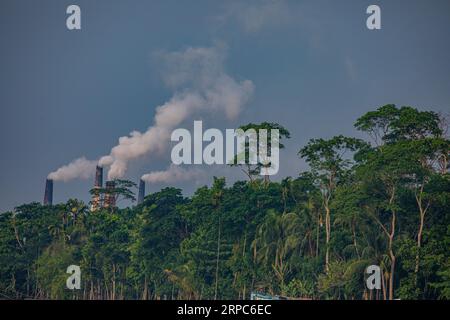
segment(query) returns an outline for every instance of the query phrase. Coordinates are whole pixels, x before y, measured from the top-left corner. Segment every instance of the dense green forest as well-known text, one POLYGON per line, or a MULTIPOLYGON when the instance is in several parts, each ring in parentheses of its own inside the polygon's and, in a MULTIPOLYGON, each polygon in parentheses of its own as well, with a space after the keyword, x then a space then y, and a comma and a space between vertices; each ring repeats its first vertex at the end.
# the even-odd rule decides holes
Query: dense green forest
MULTIPOLYGON (((450 207, 449 140, 445 118, 437 113, 387 105, 358 118, 354 126, 367 138, 363 140, 350 137, 338 136, 328 139, 312 139, 306 146, 299 146, 299 161, 305 160, 310 169, 276 183, 258 175, 257 169, 244 166, 236 169, 246 171, 246 180, 227 185, 224 178, 214 178, 211 187, 201 187, 190 197, 185 197, 180 189, 169 187, 146 196, 143 204, 128 208, 111 208, 90 212, 87 205, 73 198, 66 203, 47 206, 36 203, 26 204, 0 215, 0 298, 27 299, 248 299, 251 292, 262 292, 294 298, 331 299, 450 299, 450 207), (367 291, 365 284, 365 269, 370 265, 379 265, 382 271, 382 289, 367 291), (72 264, 81 266, 81 290, 66 290, 67 266, 72 264)), ((117 196, 132 197, 133 185, 127 183, 117 196)), ((283 133, 284 140, 290 136, 286 129, 283 133)))

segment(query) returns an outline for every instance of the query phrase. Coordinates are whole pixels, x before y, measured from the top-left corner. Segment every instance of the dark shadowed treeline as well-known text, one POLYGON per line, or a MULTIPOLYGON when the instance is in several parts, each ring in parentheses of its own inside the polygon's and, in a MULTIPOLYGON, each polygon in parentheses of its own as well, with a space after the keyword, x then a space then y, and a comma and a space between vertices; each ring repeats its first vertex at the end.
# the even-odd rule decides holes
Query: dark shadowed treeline
MULTIPOLYGON (((258 291, 295 298, 336 299, 450 299, 450 204, 449 141, 444 118, 432 112, 422 112, 413 108, 388 105, 364 115, 356 121, 355 127, 368 135, 365 141, 349 137, 337 136, 330 139, 314 139, 300 149, 299 156, 309 163, 310 170, 277 182, 270 182, 266 177, 260 178, 254 169, 246 171, 248 179, 227 187, 224 178, 215 178, 211 187, 201 187, 189 198, 184 197, 181 190, 169 187, 147 196, 142 205, 123 209, 113 208, 90 212, 85 204, 77 200, 51 206, 34 203, 23 205, 0 215, 0 298, 71 299, 248 299, 251 292, 258 291), (370 265, 379 265, 382 271, 382 288, 370 291, 365 288, 365 269, 370 265), (81 290, 66 290, 66 268, 73 264, 81 266, 81 290)), ((124 195, 132 196, 125 187, 124 195)))

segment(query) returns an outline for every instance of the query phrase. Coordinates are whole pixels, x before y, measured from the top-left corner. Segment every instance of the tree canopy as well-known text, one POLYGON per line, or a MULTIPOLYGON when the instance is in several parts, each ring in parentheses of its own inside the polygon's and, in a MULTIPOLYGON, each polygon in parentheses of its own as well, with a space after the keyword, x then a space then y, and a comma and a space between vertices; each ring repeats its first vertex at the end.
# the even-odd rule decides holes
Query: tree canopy
MULTIPOLYGON (((356 119, 355 128, 368 135, 366 140, 339 135, 334 137, 313 139, 300 148, 299 155, 309 164, 309 169, 294 177, 287 177, 278 182, 270 181, 249 171, 251 181, 238 181, 230 186, 224 178, 215 177, 211 185, 198 188, 192 196, 185 197, 180 189, 168 187, 146 196, 142 204, 125 208, 100 208, 92 212, 82 201, 74 199, 56 205, 25 204, 0 215, 0 298, 26 299, 248 299, 251 292, 262 292, 294 298, 333 299, 450 299, 450 187, 449 158, 450 144, 444 118, 433 112, 387 104, 356 119), (365 269, 371 265, 381 266, 381 290, 369 290, 365 285, 365 269), (81 266, 81 290, 66 290, 66 267, 73 264, 81 266)), ((114 189, 92 188, 92 194, 134 200, 134 183, 117 179, 114 189)), ((279 128, 281 138, 289 138, 289 131, 277 123, 248 124, 242 128, 279 128)))

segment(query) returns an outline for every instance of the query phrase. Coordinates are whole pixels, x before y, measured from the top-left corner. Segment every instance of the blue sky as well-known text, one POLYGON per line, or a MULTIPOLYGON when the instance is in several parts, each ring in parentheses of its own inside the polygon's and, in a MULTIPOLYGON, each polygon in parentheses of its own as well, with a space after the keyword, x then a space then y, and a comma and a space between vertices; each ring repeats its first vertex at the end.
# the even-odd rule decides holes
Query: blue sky
MULTIPOLYGON (((184 120, 180 126, 191 129, 194 119, 203 119, 205 127, 234 128, 249 122, 271 121, 280 123, 291 131, 292 136, 281 156, 280 174, 275 179, 296 175, 306 166, 295 154, 310 138, 327 137, 340 134, 361 136, 352 128, 356 118, 368 111, 388 103, 413 106, 424 109, 450 113, 450 2, 445 0, 426 1, 422 0, 369 1, 357 0, 327 1, 109 1, 1 0, 0 5, 0 146, 0 211, 9 210, 18 205, 33 201, 42 201, 45 179, 49 173, 81 156, 94 160, 109 154, 121 136, 126 136, 133 130, 144 132, 153 124, 156 108, 163 105, 185 88, 167 85, 167 61, 160 58, 201 48, 219 51, 218 74, 229 78, 232 84, 250 81, 254 87, 250 97, 241 102, 239 115, 231 120, 220 111, 203 109, 184 120), (66 9, 69 4, 78 4, 82 12, 82 29, 77 31, 66 30, 66 9), (371 3, 381 6, 382 30, 371 31, 366 28, 366 9, 371 3)), ((137 181, 142 174, 158 170, 166 170, 170 164, 170 140, 167 150, 158 154, 151 152, 129 162, 125 177, 137 181)), ((167 185, 182 187, 188 194, 199 185, 209 183, 213 175, 226 175, 230 181, 246 178, 236 170, 220 167, 201 167, 205 175, 200 179, 147 185, 147 191, 154 192, 167 185)), ((92 179, 76 179, 65 182, 55 181, 54 201, 61 202, 73 197, 88 201, 92 179)), ((197 90, 196 79, 188 79, 187 88, 197 90)))

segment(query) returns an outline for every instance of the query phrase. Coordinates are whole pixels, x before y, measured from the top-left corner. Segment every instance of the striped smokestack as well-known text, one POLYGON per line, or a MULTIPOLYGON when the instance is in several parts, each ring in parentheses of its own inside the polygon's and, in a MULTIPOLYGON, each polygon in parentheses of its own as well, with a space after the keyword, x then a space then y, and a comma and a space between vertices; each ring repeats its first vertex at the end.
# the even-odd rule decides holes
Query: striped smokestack
MULTIPOLYGON (((103 185, 103 168, 99 166, 96 166, 96 170, 94 184, 94 189, 101 189, 103 185)), ((97 193, 92 196, 91 203, 91 211, 95 211, 99 209, 100 209, 101 205, 100 193, 97 193)))
POLYGON ((53 180, 51 179, 46 179, 46 182, 45 191, 43 204, 46 205, 52 205, 53 201, 53 180))
POLYGON ((115 182, 113 181, 106 181, 106 192, 104 200, 104 207, 107 208, 114 208, 116 205, 115 188, 115 182))
POLYGON ((141 178, 139 182, 139 187, 137 203, 139 205, 143 203, 145 195, 145 183, 141 178))

